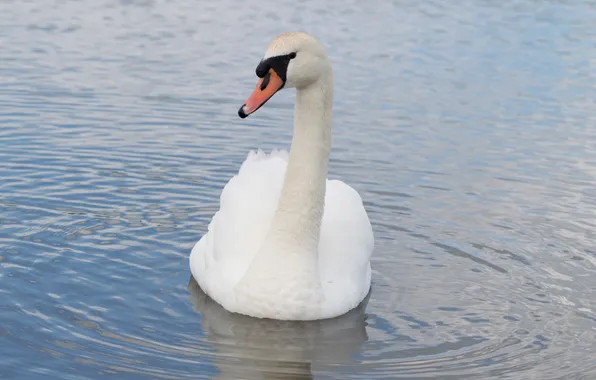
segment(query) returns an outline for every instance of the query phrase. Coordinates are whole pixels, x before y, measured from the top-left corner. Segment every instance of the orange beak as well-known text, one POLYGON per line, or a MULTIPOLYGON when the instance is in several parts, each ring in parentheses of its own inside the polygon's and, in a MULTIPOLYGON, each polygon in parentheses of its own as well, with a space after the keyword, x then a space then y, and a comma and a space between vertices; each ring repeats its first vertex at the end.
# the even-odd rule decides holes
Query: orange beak
POLYGON ((254 91, 239 110, 238 113, 241 118, 245 118, 249 115, 257 110, 264 104, 278 91, 284 86, 284 82, 273 69, 269 69, 268 73, 262 78, 258 82, 254 91))

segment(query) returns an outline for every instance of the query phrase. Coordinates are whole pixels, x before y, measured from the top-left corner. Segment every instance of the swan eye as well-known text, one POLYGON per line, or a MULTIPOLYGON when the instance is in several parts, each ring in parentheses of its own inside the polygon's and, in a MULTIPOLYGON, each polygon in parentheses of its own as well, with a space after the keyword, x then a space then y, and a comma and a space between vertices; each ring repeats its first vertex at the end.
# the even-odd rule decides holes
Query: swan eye
POLYGON ((292 59, 296 58, 297 53, 295 52, 293 52, 289 54, 289 58, 292 59))

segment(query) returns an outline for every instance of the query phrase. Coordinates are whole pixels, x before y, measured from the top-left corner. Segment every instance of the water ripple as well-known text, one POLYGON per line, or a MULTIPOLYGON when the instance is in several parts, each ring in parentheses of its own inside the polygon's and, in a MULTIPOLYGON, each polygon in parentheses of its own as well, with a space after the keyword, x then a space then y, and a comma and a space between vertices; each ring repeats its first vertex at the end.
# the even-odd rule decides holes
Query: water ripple
POLYGON ((586 379, 596 376, 592 347, 596 337, 596 253, 593 248, 596 193, 594 74, 592 57, 596 8, 580 2, 429 2, 422 4, 397 1, 368 5, 357 1, 253 2, 248 6, 232 0, 211 3, 122 0, 44 2, 13 0, 0 3, 2 62, 0 69, 0 337, 0 378, 89 378, 107 377, 134 379, 230 378, 505 379, 586 379), (220 191, 251 150, 289 147, 293 94, 281 92, 254 118, 240 121, 235 112, 254 84, 254 68, 271 36, 289 29, 306 29, 322 39, 333 61, 336 86, 333 149, 329 174, 353 185, 362 195, 376 235, 372 292, 366 304, 339 319, 309 323, 263 321, 230 314, 207 298, 189 277, 187 256, 217 209, 220 191))

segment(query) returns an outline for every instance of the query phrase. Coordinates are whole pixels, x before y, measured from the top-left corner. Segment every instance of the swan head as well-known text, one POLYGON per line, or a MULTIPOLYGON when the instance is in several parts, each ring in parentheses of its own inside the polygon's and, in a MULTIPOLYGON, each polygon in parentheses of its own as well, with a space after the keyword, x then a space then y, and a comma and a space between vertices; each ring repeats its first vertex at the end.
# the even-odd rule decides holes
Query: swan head
POLYGON ((291 32, 279 35, 271 42, 263 58, 256 68, 256 75, 260 78, 254 91, 238 111, 239 117, 244 118, 257 110, 264 104, 277 92, 283 88, 305 88, 317 82, 322 76, 327 75, 331 72, 331 66, 323 47, 314 37, 302 32, 291 32))

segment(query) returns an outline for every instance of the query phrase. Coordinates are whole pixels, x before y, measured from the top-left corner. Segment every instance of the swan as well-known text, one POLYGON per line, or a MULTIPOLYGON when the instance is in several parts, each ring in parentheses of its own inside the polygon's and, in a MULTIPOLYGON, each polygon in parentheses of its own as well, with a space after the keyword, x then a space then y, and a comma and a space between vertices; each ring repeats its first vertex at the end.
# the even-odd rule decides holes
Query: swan
POLYGON ((322 45, 311 35, 301 32, 283 33, 273 39, 256 69, 259 79, 255 90, 237 112, 244 119, 257 110, 282 88, 296 88, 294 127, 290 151, 273 150, 269 155, 261 151, 251 151, 235 176, 225 185, 220 197, 220 207, 209 224, 208 231, 194 246, 189 257, 191 274, 206 294, 228 311, 253 317, 280 320, 316 320, 338 317, 357 307, 369 292, 371 284, 370 260, 374 246, 373 230, 358 192, 340 180, 327 180, 331 141, 333 90, 332 68, 322 45))

